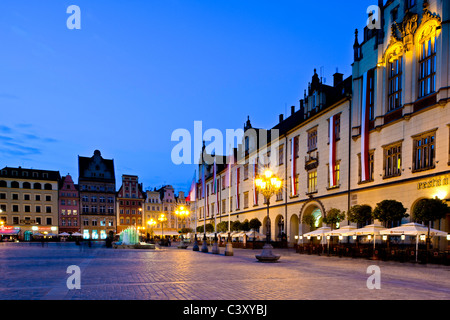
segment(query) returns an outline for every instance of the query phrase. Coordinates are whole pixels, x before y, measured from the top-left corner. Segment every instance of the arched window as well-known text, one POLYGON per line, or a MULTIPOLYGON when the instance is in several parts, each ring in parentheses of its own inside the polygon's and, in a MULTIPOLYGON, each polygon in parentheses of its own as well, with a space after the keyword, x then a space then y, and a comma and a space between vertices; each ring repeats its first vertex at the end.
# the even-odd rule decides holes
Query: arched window
POLYGON ((34 183, 33 188, 34 189, 42 189, 42 187, 40 183, 34 183))
POLYGON ((31 189, 31 183, 27 182, 24 182, 23 184, 23 188, 26 189, 31 189))
POLYGON ((11 188, 20 188, 19 183, 15 181, 11 182, 11 188))
POLYGON ((52 190, 52 185, 48 183, 44 185, 44 189, 47 190, 52 190))

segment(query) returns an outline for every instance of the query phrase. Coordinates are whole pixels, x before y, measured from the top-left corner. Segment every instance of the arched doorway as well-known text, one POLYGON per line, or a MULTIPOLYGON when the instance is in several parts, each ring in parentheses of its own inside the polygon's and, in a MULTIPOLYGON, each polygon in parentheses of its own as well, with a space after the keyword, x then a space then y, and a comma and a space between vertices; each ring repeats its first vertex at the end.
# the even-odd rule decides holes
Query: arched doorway
POLYGON ((285 235, 285 226, 284 219, 282 215, 278 215, 275 221, 275 229, 276 227, 275 236, 277 240, 277 241, 281 241, 283 236, 284 233, 285 235))
POLYGON ((303 234, 317 229, 321 227, 322 227, 323 212, 324 212, 323 208, 319 205, 314 202, 313 202, 304 207, 301 217, 302 220, 300 221, 302 226, 301 234, 303 234), (312 225, 308 225, 310 224, 304 222, 304 217, 309 215, 313 216, 312 217, 312 225))
POLYGON ((262 232, 266 237, 267 233, 267 230, 269 230, 269 236, 270 240, 272 238, 271 233, 271 221, 269 217, 268 219, 266 215, 263 220, 262 227, 262 232), (267 224, 268 222, 268 226, 267 224))
POLYGON ((291 244, 296 242, 295 237, 299 235, 299 217, 295 214, 291 216, 290 221, 290 226, 289 231, 288 242, 291 243, 291 244))

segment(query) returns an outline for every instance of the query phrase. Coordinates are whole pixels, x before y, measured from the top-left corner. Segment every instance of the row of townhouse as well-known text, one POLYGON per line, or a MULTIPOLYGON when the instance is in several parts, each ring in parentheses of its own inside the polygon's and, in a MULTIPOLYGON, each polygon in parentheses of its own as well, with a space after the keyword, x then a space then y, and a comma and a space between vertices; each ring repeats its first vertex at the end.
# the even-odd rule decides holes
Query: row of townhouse
POLYGON ((116 184, 114 164, 114 160, 103 158, 97 149, 92 157, 78 157, 79 171, 79 179, 76 185, 71 175, 61 176, 59 171, 55 171, 6 167, 0 171, 0 236, 8 238, 12 237, 28 241, 32 239, 33 235, 57 235, 61 233, 81 233, 85 239, 105 239, 111 231, 114 235, 129 227, 138 227, 144 235, 150 231, 147 223, 152 217, 155 221, 163 213, 169 218, 164 226, 160 223, 153 228, 156 235, 161 234, 165 230, 164 235, 177 235, 179 229, 190 226, 187 221, 179 221, 175 215, 176 206, 186 205, 186 200, 181 190, 177 196, 173 187, 169 185, 153 191, 143 191, 143 186, 138 181, 138 177, 133 175, 123 175, 121 188, 116 193, 116 184))
MULTIPOLYGON (((280 115, 279 123, 270 130, 254 129, 248 119, 244 127, 244 140, 234 151, 232 165, 216 164, 216 181, 214 181, 214 164, 200 164, 196 202, 191 205, 196 213, 196 223, 259 219, 262 223, 262 233, 266 233, 267 212, 263 197, 255 191, 255 178, 263 167, 270 167, 283 181, 283 189, 270 199, 270 233, 273 240, 285 233, 290 244, 294 244, 296 236, 309 232, 310 227, 301 222, 304 214, 313 214, 318 225, 329 209, 336 208, 346 212, 355 204, 367 204, 373 208, 383 200, 393 199, 402 202, 410 216, 404 221, 391 221, 392 226, 412 220, 411 212, 420 199, 437 197, 448 202, 450 197, 450 58, 450 2, 442 0, 418 1, 391 0, 380 4, 381 29, 365 28, 363 42, 359 43, 357 30, 355 35, 353 73, 345 80, 342 74, 335 73, 333 85, 325 85, 315 71, 298 109, 292 106, 290 116, 280 115), (206 188, 202 191, 202 169, 204 169, 206 188), (269 137, 266 144, 261 132, 269 137)), ((450 232, 450 216, 443 220, 434 222, 433 227, 450 232)), ((216 163, 228 162, 226 157, 216 156, 216 163)), ((350 224, 345 220, 341 225, 350 224)))

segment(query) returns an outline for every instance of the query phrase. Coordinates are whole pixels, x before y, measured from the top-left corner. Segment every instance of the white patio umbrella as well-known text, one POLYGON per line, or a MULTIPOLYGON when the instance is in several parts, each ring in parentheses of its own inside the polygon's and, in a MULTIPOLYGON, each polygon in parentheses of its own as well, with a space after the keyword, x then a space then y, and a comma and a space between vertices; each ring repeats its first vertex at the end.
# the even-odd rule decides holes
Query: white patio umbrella
POLYGON ((65 232, 61 233, 60 232, 59 236, 70 236, 70 234, 65 232))
POLYGON ((318 229, 308 233, 304 234, 303 233, 303 237, 308 237, 308 236, 312 237, 316 237, 320 236, 322 240, 322 242, 324 237, 327 233, 331 232, 331 228, 329 227, 322 227, 318 229))
POLYGON ((373 235, 373 244, 375 250, 376 244, 376 236, 380 234, 383 230, 387 230, 384 226, 375 224, 372 224, 349 232, 348 235, 350 236, 357 235, 355 236, 364 235, 373 235))
POLYGON ((327 236, 349 236, 349 234, 357 229, 357 227, 348 225, 343 227, 342 228, 331 231, 325 234, 327 236))
POLYGON ((71 235, 73 236, 82 236, 82 234, 77 232, 76 232, 71 235))
MULTIPOLYGON (((403 235, 416 236, 416 263, 418 260, 418 249, 419 239, 420 235, 428 235, 428 228, 427 226, 412 222, 413 223, 408 223, 395 228, 387 229, 379 233, 386 235, 395 235, 393 236, 403 235)), ((444 232, 440 230, 430 228, 430 237, 439 236, 447 237, 448 233, 444 232)))

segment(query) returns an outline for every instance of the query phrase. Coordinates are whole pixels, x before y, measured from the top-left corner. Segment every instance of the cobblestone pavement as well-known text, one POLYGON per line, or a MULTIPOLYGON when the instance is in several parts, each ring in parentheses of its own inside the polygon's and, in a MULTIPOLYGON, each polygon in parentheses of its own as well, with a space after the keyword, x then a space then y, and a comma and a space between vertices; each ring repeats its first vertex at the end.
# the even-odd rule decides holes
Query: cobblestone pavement
POLYGON ((357 259, 307 255, 300 255, 291 250, 273 250, 282 256, 278 264, 265 264, 257 262, 255 256, 260 250, 234 249, 234 256, 224 256, 224 247, 219 255, 191 251, 191 247, 185 250, 174 247, 151 250, 132 250, 108 249, 101 247, 81 247, 71 243, 51 243, 43 248, 40 243, 0 243, 0 299, 17 299, 35 300, 39 299, 96 300, 117 299, 138 300, 321 300, 327 299, 348 300, 378 300, 411 299, 424 300, 450 299, 450 267, 357 259), (67 268, 75 264, 81 268, 81 290, 69 290, 66 284, 68 277, 67 268), (367 268, 371 265, 378 265, 381 271, 381 290, 369 290, 366 285, 368 277, 367 268))

